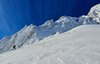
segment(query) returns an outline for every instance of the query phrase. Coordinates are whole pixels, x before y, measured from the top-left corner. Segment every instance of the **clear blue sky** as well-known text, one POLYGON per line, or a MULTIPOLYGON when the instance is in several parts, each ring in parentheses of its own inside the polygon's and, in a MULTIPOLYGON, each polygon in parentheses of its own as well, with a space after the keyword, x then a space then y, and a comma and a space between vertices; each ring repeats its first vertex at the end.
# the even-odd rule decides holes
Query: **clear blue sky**
POLYGON ((56 20, 60 17, 64 15, 68 16, 72 16, 77 17, 82 15, 86 15, 89 11, 91 7, 99 3, 100 3, 100 0, 0 0, 0 39, 1 39, 5 36, 10 36, 15 33, 21 29, 26 25, 28 25, 32 24, 37 25, 37 26, 42 24, 47 20, 53 19, 56 20))

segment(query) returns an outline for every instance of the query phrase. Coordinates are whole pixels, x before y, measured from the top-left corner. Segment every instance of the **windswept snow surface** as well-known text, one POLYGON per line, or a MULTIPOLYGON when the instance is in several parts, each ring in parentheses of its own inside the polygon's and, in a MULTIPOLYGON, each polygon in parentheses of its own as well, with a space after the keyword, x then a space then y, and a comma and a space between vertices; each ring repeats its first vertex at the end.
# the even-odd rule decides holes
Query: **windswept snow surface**
POLYGON ((100 32, 100 25, 83 25, 79 26, 71 30, 61 34, 58 33, 52 36, 47 37, 40 41, 28 46, 20 48, 14 51, 8 52, 7 52, 0 54, 0 64, 100 64, 100 34, 99 36, 100 32))

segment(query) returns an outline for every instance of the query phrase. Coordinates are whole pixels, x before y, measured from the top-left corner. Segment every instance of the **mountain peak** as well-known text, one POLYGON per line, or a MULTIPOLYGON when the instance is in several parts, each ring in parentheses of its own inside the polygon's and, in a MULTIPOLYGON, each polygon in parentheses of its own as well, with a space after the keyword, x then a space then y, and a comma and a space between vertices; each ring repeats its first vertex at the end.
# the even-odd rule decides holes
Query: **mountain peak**
POLYGON ((100 22, 100 4, 98 4, 96 5, 91 8, 89 13, 88 14, 89 17, 91 17, 98 22, 100 22))

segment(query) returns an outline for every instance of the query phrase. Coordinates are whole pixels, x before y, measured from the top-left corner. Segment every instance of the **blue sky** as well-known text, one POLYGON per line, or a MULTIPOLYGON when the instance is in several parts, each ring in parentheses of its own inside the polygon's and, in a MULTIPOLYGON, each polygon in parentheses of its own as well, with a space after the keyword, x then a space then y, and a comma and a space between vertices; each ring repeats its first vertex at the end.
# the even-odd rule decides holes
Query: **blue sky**
POLYGON ((60 17, 65 15, 67 16, 71 16, 78 17, 82 15, 86 15, 89 11, 91 7, 99 3, 100 3, 100 0, 0 0, 0 39, 1 39, 5 36, 10 36, 15 33, 21 29, 26 25, 28 25, 32 24, 37 25, 37 26, 42 24, 47 20, 53 19, 56 20, 60 17))

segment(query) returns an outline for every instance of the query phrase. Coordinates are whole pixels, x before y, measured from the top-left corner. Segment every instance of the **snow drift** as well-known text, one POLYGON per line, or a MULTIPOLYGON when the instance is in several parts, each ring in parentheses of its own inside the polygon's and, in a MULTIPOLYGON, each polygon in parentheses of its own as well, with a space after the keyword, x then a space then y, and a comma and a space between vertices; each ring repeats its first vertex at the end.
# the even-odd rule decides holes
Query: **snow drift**
POLYGON ((19 48, 26 45, 33 44, 35 42, 37 42, 45 38, 46 37, 53 35, 57 33, 62 33, 67 31, 77 26, 87 24, 96 24, 100 21, 95 19, 99 19, 100 18, 99 13, 100 15, 100 9, 99 11, 100 7, 99 8, 100 4, 99 4, 95 6, 91 8, 91 9, 88 15, 86 17, 85 15, 78 17, 80 18, 74 17, 64 16, 60 17, 57 21, 54 22, 53 20, 49 20, 44 23, 43 25, 37 26, 36 26, 32 24, 30 26, 26 26, 18 32, 17 33, 12 35, 13 36, 7 37, 8 36, 4 37, 1 41, 0 39, 0 53, 8 51, 11 51, 12 50, 12 46, 14 45, 18 46, 16 47, 19 48))

